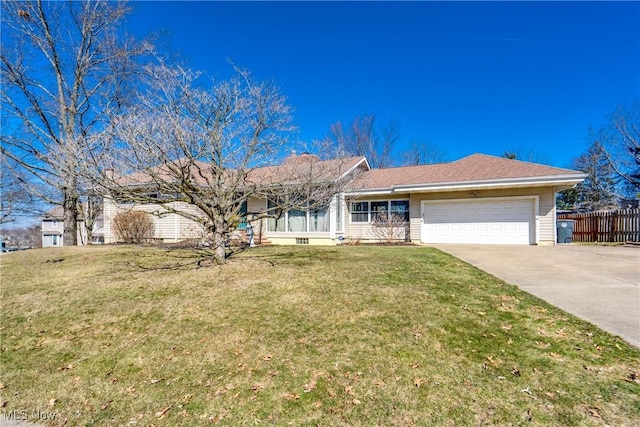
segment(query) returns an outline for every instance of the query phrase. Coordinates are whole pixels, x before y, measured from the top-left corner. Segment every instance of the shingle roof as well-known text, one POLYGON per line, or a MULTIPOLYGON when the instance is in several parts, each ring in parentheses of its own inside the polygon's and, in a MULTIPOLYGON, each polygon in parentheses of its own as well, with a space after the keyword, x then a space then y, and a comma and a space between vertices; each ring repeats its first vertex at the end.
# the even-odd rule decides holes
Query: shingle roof
POLYGON ((263 167, 254 169, 248 175, 247 181, 259 185, 265 185, 302 184, 311 179, 317 182, 328 181, 334 181, 338 179, 362 162, 367 162, 363 156, 325 160, 320 160, 315 156, 311 155, 290 156, 280 165, 263 167))
POLYGON ((63 207, 61 206, 56 206, 47 212, 43 215, 42 219, 46 219, 61 220, 64 218, 64 214, 63 207))
MULTIPOLYGON (((319 160, 316 156, 304 154, 299 156, 288 157, 281 165, 259 167, 242 172, 248 172, 245 183, 249 184, 262 185, 290 184, 312 177, 318 181, 339 179, 347 172, 362 162, 366 163, 366 159, 362 156, 328 160, 319 160)), ((198 161, 190 162, 181 158, 171 165, 162 165, 154 168, 147 172, 137 172, 118 178, 117 183, 121 185, 142 185, 154 182, 154 178, 171 182, 175 180, 175 176, 169 169, 175 169, 181 165, 186 168, 190 168, 194 179, 200 184, 205 185, 211 172, 211 165, 206 162, 198 161)), ((232 169, 228 169, 229 179, 236 172, 232 169)))
POLYGON ((385 189, 402 186, 489 181, 543 177, 573 176, 578 180, 583 174, 577 171, 481 154, 474 154, 453 162, 448 163, 368 170, 361 175, 352 186, 353 190, 385 189))
MULTIPOLYGON (((399 189, 397 187, 453 185, 493 182, 511 182, 525 181, 538 178, 552 181, 556 178, 572 185, 582 180, 585 176, 581 172, 539 164, 481 154, 475 154, 449 163, 377 169, 369 169, 365 158, 361 156, 341 159, 320 161, 316 156, 306 155, 288 157, 283 164, 252 169, 245 180, 247 184, 263 185, 304 184, 311 176, 316 181, 335 180, 359 165, 363 167, 363 171, 355 175, 355 181, 349 186, 352 191, 383 190, 399 189)), ((139 172, 121 178, 120 184, 133 185, 143 185, 152 181, 151 177, 145 172, 139 172)), ((194 178, 204 186, 210 165, 197 161, 191 165, 194 178)), ((162 178, 173 180, 167 172, 168 164, 155 168, 155 173, 162 178)), ((233 169, 227 172, 233 175, 233 169)))
MULTIPOLYGON (((55 220, 62 221, 64 218, 64 210, 62 206, 56 206, 44 214, 41 219, 46 220, 55 220)), ((78 215, 78 220, 83 221, 84 219, 83 215, 80 212, 78 215)))

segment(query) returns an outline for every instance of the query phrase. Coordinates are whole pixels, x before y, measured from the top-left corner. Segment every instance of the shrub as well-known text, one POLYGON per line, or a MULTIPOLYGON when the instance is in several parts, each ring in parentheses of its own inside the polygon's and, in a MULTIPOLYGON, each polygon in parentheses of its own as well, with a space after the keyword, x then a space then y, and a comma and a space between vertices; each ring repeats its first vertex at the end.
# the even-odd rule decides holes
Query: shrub
POLYGON ((382 214, 375 217, 372 223, 372 231, 378 241, 390 244, 408 241, 409 236, 408 229, 408 222, 401 216, 393 214, 382 214))
POLYGON ((113 220, 113 227, 115 232, 122 242, 138 244, 153 238, 155 228, 154 221, 148 213, 139 211, 119 212, 113 220))

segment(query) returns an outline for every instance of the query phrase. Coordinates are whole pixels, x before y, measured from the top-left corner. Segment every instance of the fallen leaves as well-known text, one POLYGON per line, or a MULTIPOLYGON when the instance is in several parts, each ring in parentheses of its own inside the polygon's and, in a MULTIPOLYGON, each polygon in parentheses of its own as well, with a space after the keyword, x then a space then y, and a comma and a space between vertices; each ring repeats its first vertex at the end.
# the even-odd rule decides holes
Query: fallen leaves
POLYGON ((249 388, 256 393, 258 393, 263 390, 264 390, 265 387, 261 384, 259 383, 255 383, 249 388))
POLYGON ((172 405, 169 405, 160 411, 156 412, 155 415, 158 419, 163 419, 167 413, 172 407, 172 405))
POLYGON ((603 417, 599 414, 598 410, 601 408, 595 407, 591 407, 587 405, 582 405, 585 410, 589 416, 590 415, 592 417, 601 419, 603 417))
POLYGON ((305 393, 309 393, 315 389, 317 385, 317 381, 320 376, 322 376, 322 373, 318 372, 313 374, 312 378, 308 383, 304 385, 304 391, 305 393))
POLYGON ((537 332, 541 335, 545 337, 548 337, 549 335, 547 331, 539 327, 537 328, 537 332))
POLYGON ((494 368, 498 368, 499 365, 497 361, 494 360, 492 356, 487 356, 486 359, 494 368))
POLYGON ((284 395, 284 399, 289 401, 293 401, 301 399, 299 394, 286 392, 284 395))

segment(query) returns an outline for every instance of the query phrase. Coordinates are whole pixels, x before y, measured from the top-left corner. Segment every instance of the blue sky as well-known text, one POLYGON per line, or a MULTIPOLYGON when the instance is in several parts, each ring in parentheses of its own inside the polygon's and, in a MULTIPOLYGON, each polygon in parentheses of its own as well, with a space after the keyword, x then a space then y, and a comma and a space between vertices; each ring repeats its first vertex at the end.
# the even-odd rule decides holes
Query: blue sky
POLYGON ((587 147, 588 128, 600 126, 619 103, 629 103, 640 95, 640 2, 205 2, 148 2, 132 2, 133 12, 128 19, 128 29, 138 36, 162 30, 165 34, 163 48, 180 55, 191 67, 225 79, 232 73, 226 58, 251 71, 256 78, 276 81, 295 109, 294 118, 300 141, 320 140, 334 121, 348 122, 357 115, 374 114, 381 125, 395 119, 400 125, 399 149, 413 140, 427 141, 444 151, 450 161, 477 152, 496 155, 515 150, 536 152, 551 165, 565 167, 587 147))

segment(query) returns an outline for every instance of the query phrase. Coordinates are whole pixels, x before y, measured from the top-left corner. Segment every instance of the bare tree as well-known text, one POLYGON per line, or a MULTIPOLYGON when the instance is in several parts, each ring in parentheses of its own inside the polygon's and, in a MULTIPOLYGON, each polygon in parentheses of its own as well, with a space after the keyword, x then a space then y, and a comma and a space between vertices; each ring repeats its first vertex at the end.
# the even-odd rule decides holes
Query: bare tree
POLYGON ((242 205, 251 198, 268 198, 271 203, 266 211, 253 213, 253 219, 263 216, 277 217, 287 210, 326 206, 340 184, 342 161, 319 161, 316 156, 305 154, 290 158, 279 165, 272 165, 290 148, 288 136, 292 128, 289 107, 277 87, 267 82, 257 82, 246 72, 236 68, 236 76, 228 80, 213 81, 210 86, 200 74, 180 66, 168 64, 145 67, 147 91, 141 94, 136 106, 115 121, 109 135, 116 140, 109 164, 97 165, 104 174, 95 181, 101 182, 115 199, 137 203, 151 203, 161 206, 157 214, 175 213, 200 224, 209 237, 216 262, 224 263, 227 256, 225 248, 231 232, 235 230, 242 205))
POLYGON ((551 160, 550 156, 546 154, 539 151, 538 149, 530 147, 525 147, 521 146, 512 150, 507 150, 503 153, 502 157, 509 159, 516 159, 521 161, 538 163, 545 164, 550 164, 551 160))
POLYGON ((404 217, 396 214, 385 214, 376 215, 372 223, 372 232, 380 242, 391 244, 408 241, 409 237, 409 224, 404 217))
POLYGON ((406 166, 414 166, 426 164, 442 163, 447 161, 447 156, 440 148, 429 142, 420 140, 414 140, 410 142, 408 149, 403 152, 404 161, 406 166))
POLYGON ((606 153, 603 146, 597 140, 580 156, 574 160, 574 168, 587 174, 586 180, 576 187, 578 193, 577 198, 577 206, 579 210, 586 211, 591 211, 610 207, 616 204, 619 198, 617 190, 617 178, 614 170, 608 161, 606 153))
POLYGON ((38 203, 30 189, 33 184, 28 177, 23 175, 21 168, 17 165, 15 161, 0 153, 0 224, 4 224, 18 220, 24 217, 32 216, 35 214, 43 213, 38 209, 38 203))
POLYGON ((77 227, 83 189, 81 169, 86 160, 99 152, 101 148, 93 144, 100 140, 90 137, 103 128, 112 114, 122 106, 127 90, 126 82, 133 69, 132 59, 145 50, 144 46, 134 46, 131 40, 118 34, 119 26, 129 9, 125 2, 114 2, 106 0, 52 2, 34 1, 2 1, 2 44, 0 55, 2 122, 2 153, 19 163, 23 169, 42 181, 46 191, 40 195, 50 202, 64 207, 64 242, 77 245, 77 227))
POLYGON ((615 172, 622 180, 625 187, 623 191, 635 197, 640 197, 640 100, 637 100, 629 106, 620 105, 609 119, 607 124, 593 134, 592 139, 602 145, 607 160, 615 172))
POLYGON ((86 244, 91 244, 93 241, 93 234, 99 218, 103 213, 103 197, 104 193, 97 191, 95 191, 101 187, 93 186, 88 189, 84 202, 80 206, 82 210, 81 212, 84 223, 87 239, 86 244))
POLYGON ((366 116, 355 117, 349 127, 345 127, 340 121, 330 125, 329 135, 323 141, 324 145, 335 147, 336 151, 347 156, 365 156, 372 167, 377 168, 394 166, 393 151, 399 137, 399 124, 395 121, 391 121, 387 126, 375 127, 375 115, 364 115, 366 116))

